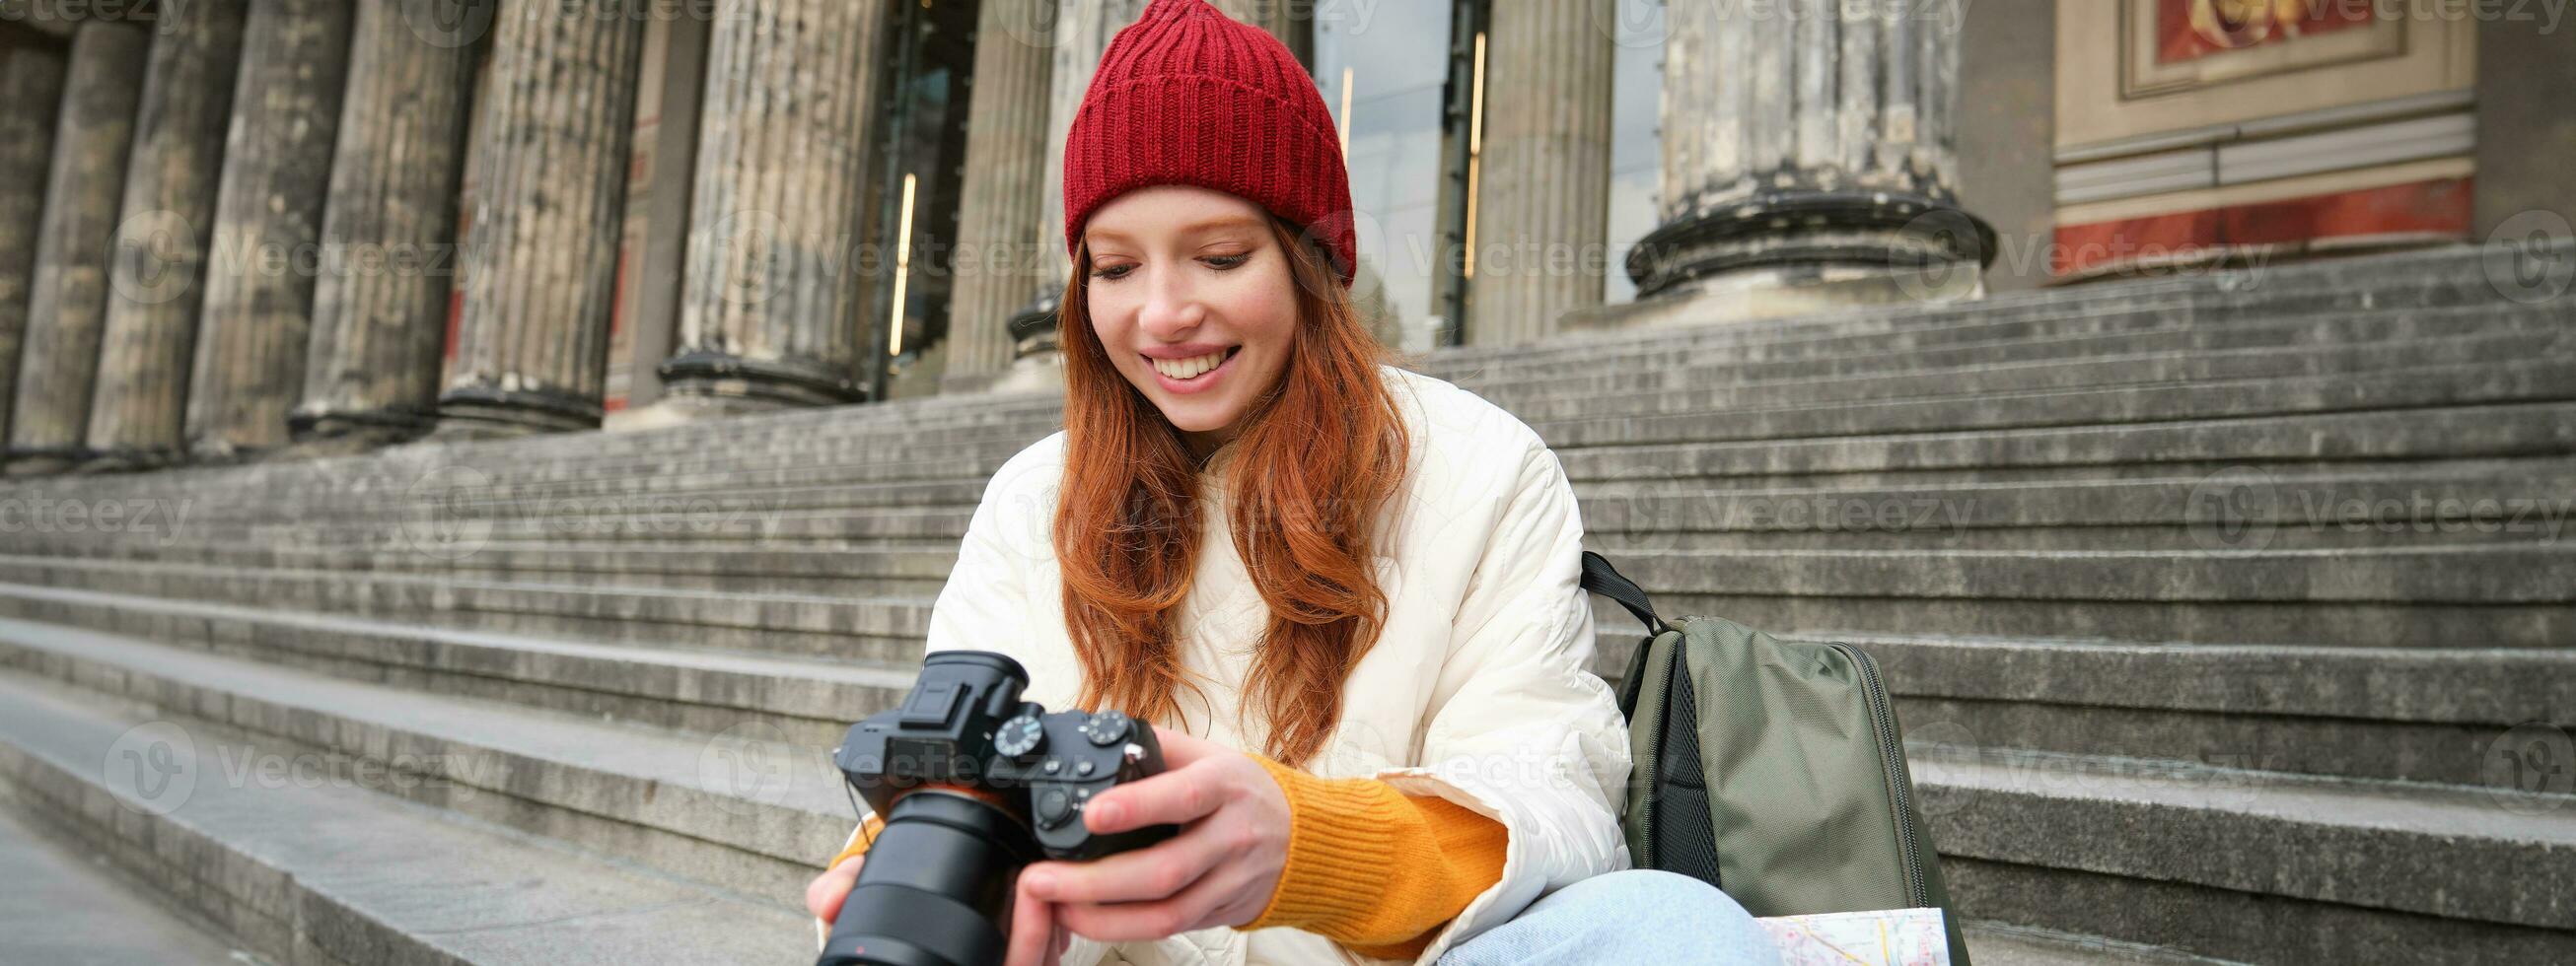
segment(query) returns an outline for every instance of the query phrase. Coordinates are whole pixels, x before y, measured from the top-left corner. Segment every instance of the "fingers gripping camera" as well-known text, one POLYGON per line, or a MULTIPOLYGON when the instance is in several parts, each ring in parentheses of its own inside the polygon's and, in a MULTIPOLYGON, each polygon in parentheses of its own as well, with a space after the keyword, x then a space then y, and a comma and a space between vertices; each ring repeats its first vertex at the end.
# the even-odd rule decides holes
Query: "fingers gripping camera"
POLYGON ((1162 755, 1154 733, 1116 710, 1087 714, 1077 711, 1048 714, 1023 713, 1004 722, 994 741, 995 758, 992 774, 996 781, 1020 783, 1028 789, 1029 814, 1040 848, 1051 858, 1082 861, 1149 845, 1176 833, 1176 826, 1154 826, 1111 835, 1092 834, 1080 817, 1089 800, 1100 791, 1162 771, 1162 755))
POLYGON ((1054 713, 1021 698, 1028 679, 1021 665, 1004 654, 945 650, 927 657, 920 677, 900 706, 854 724, 834 756, 847 781, 885 821, 826 942, 820 965, 958 966, 1001 961, 1014 882, 1022 868, 1041 857, 1083 861, 1153 844, 1177 834, 1178 826, 1162 825, 1103 835, 1090 832, 1081 815, 1092 798, 1116 785, 1161 773, 1165 763, 1153 729, 1116 711, 1054 713))

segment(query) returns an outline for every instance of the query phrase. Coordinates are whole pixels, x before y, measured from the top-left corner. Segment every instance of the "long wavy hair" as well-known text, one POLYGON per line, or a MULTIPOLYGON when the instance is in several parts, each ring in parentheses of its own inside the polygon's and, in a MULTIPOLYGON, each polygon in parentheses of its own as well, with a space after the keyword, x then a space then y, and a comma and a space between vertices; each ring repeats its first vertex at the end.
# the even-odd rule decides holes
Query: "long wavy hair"
MULTIPOLYGON (((1379 513, 1404 479, 1410 439, 1379 365, 1398 360, 1362 323, 1325 253, 1274 214, 1270 234, 1289 261, 1298 318, 1285 370, 1249 407, 1223 480, 1232 542, 1269 612, 1236 719, 1256 703, 1268 726, 1266 754, 1294 768, 1320 753, 1341 713, 1341 687, 1383 628, 1388 602, 1374 571, 1379 513)), ((1177 617, 1191 587, 1203 531, 1196 480, 1204 465, 1151 400, 1117 371, 1094 331, 1086 309, 1090 261, 1087 245, 1078 245, 1058 316, 1067 387, 1067 461, 1051 532, 1061 567, 1064 613, 1083 671, 1082 706, 1119 708, 1143 720, 1176 723, 1181 689, 1207 696, 1185 671, 1177 617)))

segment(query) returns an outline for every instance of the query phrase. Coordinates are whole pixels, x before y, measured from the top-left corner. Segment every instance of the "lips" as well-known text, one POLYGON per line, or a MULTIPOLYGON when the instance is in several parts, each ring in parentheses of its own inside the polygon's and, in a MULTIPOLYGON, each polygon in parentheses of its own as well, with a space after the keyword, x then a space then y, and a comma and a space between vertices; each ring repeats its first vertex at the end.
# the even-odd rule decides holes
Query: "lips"
MULTIPOLYGON (((1207 391, 1231 372, 1232 364, 1240 354, 1241 346, 1233 346, 1223 351, 1219 362, 1211 368, 1204 368, 1208 355, 1188 360, 1163 360, 1148 358, 1149 366, 1154 369, 1156 379, 1167 392, 1179 395, 1186 395, 1207 391), (1177 377, 1171 373, 1178 371, 1195 373, 1187 378, 1177 377)), ((1219 356, 1217 352, 1208 356, 1219 356)))

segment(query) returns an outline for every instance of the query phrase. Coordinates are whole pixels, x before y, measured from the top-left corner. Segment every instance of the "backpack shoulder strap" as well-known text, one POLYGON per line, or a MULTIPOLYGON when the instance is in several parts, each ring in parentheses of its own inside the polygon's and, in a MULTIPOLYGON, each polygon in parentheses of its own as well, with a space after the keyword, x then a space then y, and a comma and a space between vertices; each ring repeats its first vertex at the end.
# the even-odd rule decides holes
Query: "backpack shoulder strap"
POLYGON ((1643 590, 1622 575, 1604 556, 1592 551, 1583 551, 1580 586, 1587 591, 1607 597, 1619 604, 1646 626, 1647 634, 1630 656, 1625 673, 1618 687, 1617 700, 1623 717, 1633 718, 1641 686, 1646 674, 1646 663, 1652 640, 1670 628, 1655 612, 1650 600, 1643 590))

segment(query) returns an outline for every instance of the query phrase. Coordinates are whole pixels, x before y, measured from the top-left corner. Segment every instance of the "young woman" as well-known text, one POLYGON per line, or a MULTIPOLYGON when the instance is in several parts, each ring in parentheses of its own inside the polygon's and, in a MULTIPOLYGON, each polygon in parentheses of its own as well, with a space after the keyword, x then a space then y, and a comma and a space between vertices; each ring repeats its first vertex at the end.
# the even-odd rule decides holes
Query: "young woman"
MULTIPOLYGON (((930 621, 928 648, 1002 650, 1029 671, 1028 697, 1052 708, 1116 708, 1157 726, 1168 771, 1095 797, 1082 818, 1096 832, 1180 823, 1177 838, 1091 863, 1035 863, 1019 878, 1009 956, 1018 964, 1337 963, 1367 959, 1449 963, 1757 963, 1777 960, 1758 926, 1722 892, 1682 876, 1627 868, 1618 821, 1630 767, 1624 726, 1607 685, 1588 670, 1595 624, 1579 580, 1581 524, 1572 490, 1552 451, 1518 418, 1453 385, 1392 366, 1353 314, 1347 290, 1356 258, 1344 164, 1320 95, 1282 44, 1196 0, 1157 0, 1110 45, 1067 140, 1066 236, 1076 264, 1062 304, 1067 428, 1012 457, 989 483, 930 621)), ((808 890, 817 917, 835 916, 863 861, 873 818, 808 890)))

